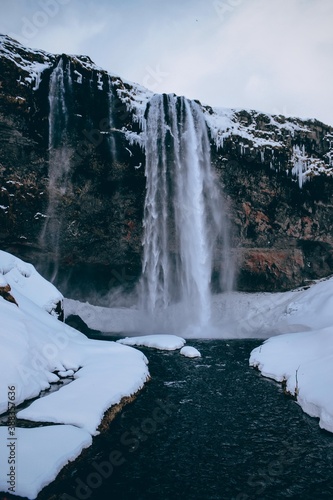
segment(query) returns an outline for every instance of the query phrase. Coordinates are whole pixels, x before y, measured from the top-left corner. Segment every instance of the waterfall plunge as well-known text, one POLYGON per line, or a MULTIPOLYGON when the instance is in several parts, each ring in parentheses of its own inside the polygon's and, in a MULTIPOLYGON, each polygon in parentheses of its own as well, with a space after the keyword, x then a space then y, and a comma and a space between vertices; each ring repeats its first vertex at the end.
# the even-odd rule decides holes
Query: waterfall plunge
POLYGON ((211 306, 211 278, 213 269, 214 257, 223 263, 223 289, 230 288, 233 276, 233 267, 230 261, 228 234, 223 199, 216 183, 210 160, 210 147, 205 120, 199 105, 182 97, 171 95, 155 95, 150 101, 146 114, 146 194, 144 214, 143 268, 141 282, 142 305, 148 316, 153 329, 168 331, 179 328, 199 331, 210 325, 212 313, 211 306))

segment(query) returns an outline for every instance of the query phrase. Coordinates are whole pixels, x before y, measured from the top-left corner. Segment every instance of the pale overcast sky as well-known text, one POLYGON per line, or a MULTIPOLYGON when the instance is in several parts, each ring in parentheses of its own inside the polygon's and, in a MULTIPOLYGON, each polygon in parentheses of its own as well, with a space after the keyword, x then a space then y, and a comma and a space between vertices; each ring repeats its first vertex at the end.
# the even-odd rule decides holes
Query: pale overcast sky
POLYGON ((26 45, 56 53, 63 52, 89 55, 98 65, 125 78, 139 83, 157 92, 174 92, 213 106, 244 108, 304 117, 314 117, 333 125, 333 105, 332 92, 333 70, 333 0, 62 0, 0 0, 0 33, 8 34, 26 45))

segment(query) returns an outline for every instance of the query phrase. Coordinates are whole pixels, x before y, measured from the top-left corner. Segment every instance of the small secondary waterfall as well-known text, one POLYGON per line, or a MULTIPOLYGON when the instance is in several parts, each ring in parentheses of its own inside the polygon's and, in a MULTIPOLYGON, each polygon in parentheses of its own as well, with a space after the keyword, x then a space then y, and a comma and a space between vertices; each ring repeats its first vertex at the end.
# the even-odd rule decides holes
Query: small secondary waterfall
POLYGON ((40 243, 47 250, 52 252, 55 258, 51 259, 52 266, 50 278, 53 282, 58 272, 59 262, 59 243, 63 219, 60 204, 60 200, 66 193, 70 187, 69 177, 71 150, 68 144, 68 137, 67 137, 69 114, 66 102, 66 94, 71 91, 72 84, 69 63, 64 67, 63 59, 60 59, 58 64, 51 74, 49 86, 49 115, 48 119, 49 127, 49 131, 48 194, 48 206, 46 214, 46 220, 40 236, 40 243))
POLYGON ((141 294, 144 308, 154 320, 165 313, 164 320, 166 325, 173 321, 183 326, 192 325, 201 328, 209 324, 211 319, 211 281, 214 257, 223 262, 224 274, 224 289, 231 285, 232 277, 232 265, 228 260, 230 256, 227 225, 223 200, 211 166, 209 141, 205 119, 200 106, 196 102, 172 95, 156 95, 151 99, 146 112, 146 195, 144 213, 143 267, 141 281, 141 294), (174 308, 171 314, 169 307, 178 303, 177 313, 174 308))
POLYGON ((108 123, 109 132, 108 139, 109 148, 111 157, 111 160, 114 161, 116 157, 116 145, 113 130, 114 130, 114 126, 112 113, 114 105, 114 97, 112 89, 112 82, 111 77, 109 77, 108 82, 108 106, 109 110, 108 123))

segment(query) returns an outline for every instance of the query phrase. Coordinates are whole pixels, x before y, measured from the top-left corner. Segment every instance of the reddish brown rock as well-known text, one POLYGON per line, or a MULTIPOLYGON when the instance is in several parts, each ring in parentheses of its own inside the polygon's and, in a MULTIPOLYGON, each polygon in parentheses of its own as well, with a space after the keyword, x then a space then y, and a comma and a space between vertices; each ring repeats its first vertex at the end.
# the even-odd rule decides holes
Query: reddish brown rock
POLYGON ((4 298, 5 300, 18 306, 18 305, 15 299, 11 293, 11 288, 9 284, 8 284, 4 286, 0 286, 0 296, 4 298))

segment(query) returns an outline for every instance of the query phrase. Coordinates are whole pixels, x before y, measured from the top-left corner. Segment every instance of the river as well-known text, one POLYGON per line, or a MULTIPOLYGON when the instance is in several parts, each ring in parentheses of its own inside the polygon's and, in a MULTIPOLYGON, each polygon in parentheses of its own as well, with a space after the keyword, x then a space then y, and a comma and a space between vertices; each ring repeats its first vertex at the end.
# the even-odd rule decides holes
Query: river
POLYGON ((108 430, 96 438, 91 448, 86 451, 83 459, 69 467, 66 476, 46 488, 39 499, 143 500, 197 500, 300 499, 317 500, 333 498, 333 436, 319 428, 317 420, 305 415, 295 401, 284 393, 280 385, 263 377, 247 365, 251 350, 263 341, 252 340, 205 340, 188 342, 202 352, 202 358, 192 359, 181 357, 179 353, 142 349, 148 358, 152 379, 132 404, 126 406, 111 424, 108 430))

